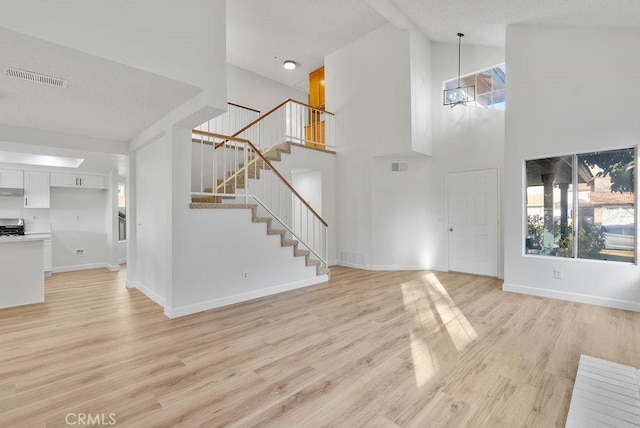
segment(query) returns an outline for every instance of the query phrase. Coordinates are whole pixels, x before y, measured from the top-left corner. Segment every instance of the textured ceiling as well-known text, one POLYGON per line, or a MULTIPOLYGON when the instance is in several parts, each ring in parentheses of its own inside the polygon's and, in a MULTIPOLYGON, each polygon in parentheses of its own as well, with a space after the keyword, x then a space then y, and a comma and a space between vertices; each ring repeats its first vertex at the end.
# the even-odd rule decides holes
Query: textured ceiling
POLYGON ((42 129, 112 140, 127 141, 154 123, 161 117, 199 92, 198 88, 163 77, 16 32, 0 28, 0 65, 27 70, 68 80, 68 88, 52 87, 0 75, 0 123, 21 127, 42 129))
POLYGON ((228 0, 226 4, 227 14, 227 62, 276 81, 293 86, 305 87, 309 72, 323 65, 324 56, 340 48, 386 23, 385 19, 362 0, 228 0), (295 71, 285 71, 282 65, 285 59, 291 59, 297 62, 299 66, 295 71))
POLYGON ((392 2, 421 29, 426 36, 435 41, 455 41, 457 32, 465 33, 465 42, 479 45, 504 46, 506 25, 514 24, 589 26, 640 27, 640 0, 504 0, 500 1, 492 0, 387 0, 392 2))
POLYGON ((285 84, 303 86, 309 72, 323 64, 323 56, 353 41, 388 21, 401 28, 416 28, 434 41, 457 42, 456 32, 465 32, 464 44, 504 46, 506 25, 514 24, 631 27, 640 28, 640 0, 405 0, 227 0, 227 48, 228 62, 285 84), (294 72, 286 72, 282 67, 282 61, 289 58, 298 61, 301 67, 294 72))

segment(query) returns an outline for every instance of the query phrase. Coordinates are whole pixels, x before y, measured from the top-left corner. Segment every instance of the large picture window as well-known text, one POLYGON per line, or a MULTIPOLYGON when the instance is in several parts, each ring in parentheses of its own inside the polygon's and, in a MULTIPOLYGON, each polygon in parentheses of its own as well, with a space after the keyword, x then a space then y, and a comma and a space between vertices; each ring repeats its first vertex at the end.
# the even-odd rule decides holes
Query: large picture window
POLYGON ((525 253, 561 257, 631 262, 636 262, 636 247, 635 148, 605 151, 547 158, 526 161, 526 230, 525 253))

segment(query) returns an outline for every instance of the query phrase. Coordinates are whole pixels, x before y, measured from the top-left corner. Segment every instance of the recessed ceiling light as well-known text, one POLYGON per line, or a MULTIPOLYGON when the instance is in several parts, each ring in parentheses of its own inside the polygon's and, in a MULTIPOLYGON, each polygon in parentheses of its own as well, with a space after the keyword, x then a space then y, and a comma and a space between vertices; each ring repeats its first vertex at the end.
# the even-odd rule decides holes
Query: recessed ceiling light
POLYGON ((294 70, 297 66, 296 62, 292 60, 286 60, 283 65, 286 70, 294 70))

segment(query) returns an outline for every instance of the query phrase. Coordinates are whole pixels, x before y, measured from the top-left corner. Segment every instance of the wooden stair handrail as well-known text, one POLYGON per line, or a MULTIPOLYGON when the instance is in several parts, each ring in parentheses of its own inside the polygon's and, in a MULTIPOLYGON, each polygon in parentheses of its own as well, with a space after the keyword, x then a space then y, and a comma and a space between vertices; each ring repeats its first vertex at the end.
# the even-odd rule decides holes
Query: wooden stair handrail
MULTIPOLYGON (((316 108, 309 105, 293 99, 289 98, 256 119, 230 136, 235 137, 254 125, 270 115, 288 103, 291 102, 319 111, 326 114, 335 115, 334 113, 321 109, 316 108)), ((215 146, 214 149, 221 147, 226 141, 222 141, 215 146)))
POLYGON ((237 141, 246 144, 256 152, 256 153, 271 169, 292 192, 295 196, 299 198, 302 202, 324 226, 328 227, 327 223, 308 203, 292 186, 263 154, 260 150, 255 147, 249 140, 240 138, 233 136, 227 136, 220 134, 197 130, 193 130, 193 133, 200 135, 218 138, 222 138, 228 141, 237 141))
MULTIPOLYGON (((230 136, 211 132, 194 129, 192 131, 193 135, 194 134, 211 137, 227 140, 224 142, 229 141, 235 141, 245 143, 249 143, 249 140, 240 138, 234 136, 230 136)), ((220 144, 222 143, 217 143, 220 144)))
POLYGON ((227 104, 232 106, 255 112, 259 114, 261 113, 260 110, 255 109, 238 104, 230 102, 227 102, 227 104))

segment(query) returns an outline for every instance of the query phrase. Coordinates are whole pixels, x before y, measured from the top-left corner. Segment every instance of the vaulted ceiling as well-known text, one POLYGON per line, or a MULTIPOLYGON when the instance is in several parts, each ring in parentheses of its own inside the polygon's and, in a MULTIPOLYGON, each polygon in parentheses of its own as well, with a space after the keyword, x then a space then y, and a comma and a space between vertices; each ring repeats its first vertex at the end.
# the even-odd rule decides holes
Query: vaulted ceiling
POLYGON ((357 39, 388 21, 399 27, 417 29, 434 41, 456 43, 456 32, 465 32, 465 44, 492 46, 505 46, 505 27, 510 24, 629 27, 640 28, 640 0, 473 0, 227 0, 227 48, 228 62, 285 84, 304 87, 308 73, 322 64, 325 55, 357 39), (287 72, 281 67, 284 59, 293 59, 301 65, 295 72, 287 72))

